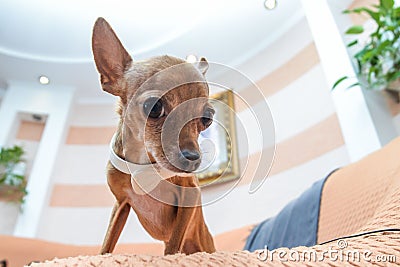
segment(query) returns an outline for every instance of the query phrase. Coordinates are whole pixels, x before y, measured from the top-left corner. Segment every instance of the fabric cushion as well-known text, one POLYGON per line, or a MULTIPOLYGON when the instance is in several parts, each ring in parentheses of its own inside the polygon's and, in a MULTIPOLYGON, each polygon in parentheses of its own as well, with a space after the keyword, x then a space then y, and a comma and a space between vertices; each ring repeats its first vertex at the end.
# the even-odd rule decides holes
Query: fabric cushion
POLYGON ((269 250, 273 250, 277 248, 286 247, 290 248, 300 246, 312 246, 317 244, 317 238, 321 193, 324 184, 326 180, 334 171, 325 178, 316 182, 298 198, 292 201, 283 208, 278 215, 262 222, 254 228, 247 239, 244 250, 254 251, 258 249, 268 248, 269 250))

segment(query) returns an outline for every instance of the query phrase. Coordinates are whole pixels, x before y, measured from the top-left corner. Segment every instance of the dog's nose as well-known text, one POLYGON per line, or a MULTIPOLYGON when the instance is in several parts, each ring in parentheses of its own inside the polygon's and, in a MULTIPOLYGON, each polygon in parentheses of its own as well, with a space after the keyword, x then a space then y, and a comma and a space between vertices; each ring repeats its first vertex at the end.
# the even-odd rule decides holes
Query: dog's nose
POLYGON ((200 157, 200 155, 198 151, 194 150, 191 150, 185 149, 181 151, 182 154, 184 158, 188 159, 186 160, 194 161, 198 160, 200 157))

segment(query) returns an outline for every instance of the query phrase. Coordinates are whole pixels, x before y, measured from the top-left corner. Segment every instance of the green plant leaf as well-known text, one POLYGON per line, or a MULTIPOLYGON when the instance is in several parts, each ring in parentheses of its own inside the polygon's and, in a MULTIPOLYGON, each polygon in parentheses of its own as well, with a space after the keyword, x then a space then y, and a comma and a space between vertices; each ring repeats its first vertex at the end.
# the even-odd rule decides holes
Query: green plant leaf
POLYGON ((364 7, 360 7, 350 10, 345 10, 341 13, 346 14, 350 14, 352 13, 357 14, 366 13, 379 25, 383 24, 382 23, 380 19, 381 13, 378 11, 371 10, 370 8, 364 7))
POLYGON ((361 60, 360 59, 361 64, 363 64, 369 61, 371 61, 371 64, 375 65, 373 57, 374 57, 374 55, 378 52, 374 49, 370 50, 368 50, 363 54, 362 55, 360 58, 361 60))
POLYGON ((400 78, 400 71, 396 71, 396 72, 390 74, 388 79, 388 83, 389 82, 396 80, 400 78))
POLYGON ((393 14, 394 18, 399 19, 400 13, 400 7, 396 7, 398 8, 393 9, 393 14))
POLYGON ((363 26, 360 25, 356 25, 351 27, 344 33, 349 34, 359 34, 363 32, 364 32, 364 30, 363 26))
POLYGON ((380 0, 380 6, 382 6, 387 10, 392 9, 394 5, 394 0, 380 0))
POLYGON ((367 8, 362 9, 364 10, 364 12, 368 13, 373 20, 379 25, 381 25, 380 16, 381 15, 377 12, 375 12, 367 8))
POLYGON ((344 76, 340 78, 333 84, 333 85, 331 89, 332 90, 334 90, 340 83, 349 78, 348 76, 344 76))
POLYGON ((364 47, 364 48, 354 55, 354 59, 355 57, 359 62, 360 65, 363 65, 365 63, 364 56, 368 51, 369 53, 369 51, 368 47, 364 47))
MULTIPOLYGON (((24 201, 24 197, 27 193, 26 192, 26 181, 24 176, 13 173, 14 171, 14 166, 19 163, 23 161, 22 157, 24 153, 23 148, 19 146, 15 146, 10 148, 0 148, 0 165, 4 169, 4 173, 0 173, 0 186, 5 185, 13 186, 13 187, 24 194, 18 201, 22 204, 24 201)), ((16 190, 11 190, 9 191, 13 192, 16 190)))
POLYGON ((372 10, 366 7, 359 7, 361 8, 356 8, 352 10, 352 13, 360 14, 362 13, 366 13, 379 24, 380 20, 380 13, 372 10))
POLYGON ((358 86, 361 84, 358 82, 355 83, 347 87, 346 90, 347 90, 353 87, 358 86))
POLYGON ((347 47, 351 47, 357 44, 358 42, 358 40, 355 40, 353 41, 348 44, 347 43, 347 47))

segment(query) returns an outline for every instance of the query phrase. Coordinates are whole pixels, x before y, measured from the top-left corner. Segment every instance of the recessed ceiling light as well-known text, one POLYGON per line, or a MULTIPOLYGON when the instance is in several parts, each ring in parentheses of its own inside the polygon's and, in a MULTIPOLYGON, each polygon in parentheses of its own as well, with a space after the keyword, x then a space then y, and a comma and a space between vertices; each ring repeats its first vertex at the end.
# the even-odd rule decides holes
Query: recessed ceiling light
POLYGON ((271 10, 275 8, 277 4, 277 1, 275 0, 265 0, 264 5, 266 9, 271 10))
POLYGON ((44 85, 50 84, 48 83, 50 82, 49 78, 43 75, 42 75, 40 76, 39 77, 39 82, 44 85))
POLYGON ((186 61, 189 63, 193 63, 197 62, 197 57, 194 55, 189 55, 186 57, 186 61))

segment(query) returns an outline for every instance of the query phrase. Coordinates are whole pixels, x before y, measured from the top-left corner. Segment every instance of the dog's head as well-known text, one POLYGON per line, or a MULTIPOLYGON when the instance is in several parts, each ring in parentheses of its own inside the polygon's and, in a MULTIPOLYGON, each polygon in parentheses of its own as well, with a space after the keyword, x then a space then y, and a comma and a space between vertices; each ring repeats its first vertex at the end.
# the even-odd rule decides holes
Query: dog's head
POLYGON ((124 141, 124 153, 126 159, 135 158, 135 153, 144 153, 138 146, 138 142, 144 144, 145 152, 148 161, 155 162, 166 168, 175 172, 191 172, 197 169, 200 164, 201 156, 198 141, 199 134, 211 124, 214 111, 212 107, 208 102, 209 89, 205 80, 204 75, 208 68, 207 62, 203 57, 197 65, 187 63, 183 60, 174 57, 166 56, 155 57, 144 61, 133 61, 108 23, 100 17, 96 22, 93 31, 92 47, 96 65, 100 74, 103 90, 120 97, 121 101, 121 124, 124 141))

